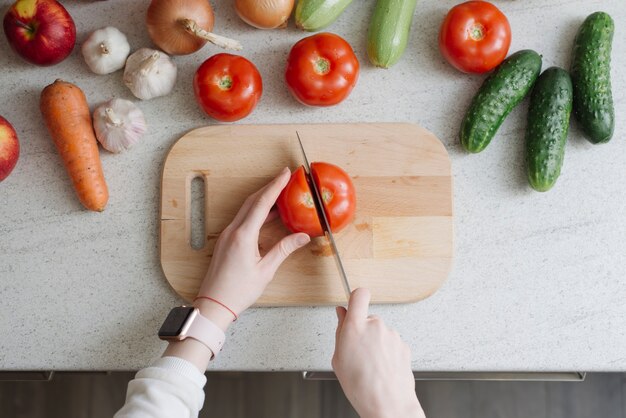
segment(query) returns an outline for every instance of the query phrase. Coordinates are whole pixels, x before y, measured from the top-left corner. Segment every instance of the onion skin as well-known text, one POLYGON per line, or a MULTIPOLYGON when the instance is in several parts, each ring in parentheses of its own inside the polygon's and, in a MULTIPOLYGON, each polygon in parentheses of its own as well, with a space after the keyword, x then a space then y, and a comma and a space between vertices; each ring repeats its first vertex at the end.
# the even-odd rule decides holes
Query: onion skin
POLYGON ((208 32, 213 31, 214 21, 214 14, 208 0, 152 0, 148 8, 146 21, 149 35, 154 43, 166 53, 174 55, 184 55, 196 52, 206 44, 207 40, 196 36, 187 31, 181 22, 185 19, 193 19, 197 25, 208 32))
POLYGON ((240 18, 249 25, 261 29, 267 29, 282 28, 286 27, 289 18, 294 7, 294 0, 235 0, 235 9, 240 18))

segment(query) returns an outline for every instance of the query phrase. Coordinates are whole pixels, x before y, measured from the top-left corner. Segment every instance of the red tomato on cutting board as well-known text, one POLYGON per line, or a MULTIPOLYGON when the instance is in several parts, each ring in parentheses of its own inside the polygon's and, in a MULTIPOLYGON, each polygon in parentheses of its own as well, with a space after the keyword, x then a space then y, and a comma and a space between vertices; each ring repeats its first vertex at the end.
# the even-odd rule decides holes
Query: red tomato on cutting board
POLYGON ((494 5, 485 1, 469 1, 457 5, 449 11, 441 27, 439 37, 439 47, 442 54, 449 63, 461 71, 471 73, 483 73, 491 70, 501 63, 507 55, 511 40, 511 31, 509 23, 505 15, 494 5))
MULTIPOLYGON (((329 222, 332 232, 336 232, 344 228, 353 220, 356 207, 356 197, 355 190, 349 175, 339 167, 331 164, 320 162, 313 162, 311 166, 311 177, 310 181, 314 181, 321 195, 324 210, 329 222)), ((277 205, 281 219, 291 232, 304 232, 312 237, 321 236, 323 232, 313 198, 313 193, 304 169, 301 165, 293 174, 289 182, 278 198, 277 205)))

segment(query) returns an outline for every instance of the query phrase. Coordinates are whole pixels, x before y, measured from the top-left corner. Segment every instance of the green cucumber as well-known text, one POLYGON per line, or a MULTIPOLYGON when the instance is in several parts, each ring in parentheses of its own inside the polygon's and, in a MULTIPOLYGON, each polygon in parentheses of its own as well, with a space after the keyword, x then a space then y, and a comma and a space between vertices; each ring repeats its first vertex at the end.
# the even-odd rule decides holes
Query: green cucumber
POLYGON ((604 143, 610 140, 614 132, 615 120, 611 88, 610 69, 612 41, 614 32, 614 23, 612 18, 604 12, 596 12, 587 17, 581 26, 575 38, 571 73, 574 90, 574 115, 580 124, 587 139, 593 143, 604 143))
POLYGON ((506 117, 516 105, 520 103, 532 87, 540 72, 542 63, 541 56, 532 50, 522 50, 513 54, 503 61, 483 83, 478 92, 474 97, 461 125, 460 138, 462 144, 466 150, 472 153, 477 153, 483 150, 490 142, 506 117))
POLYGON ((375 7, 370 23, 368 34, 367 52, 370 60, 374 65, 384 68, 388 68, 397 63, 403 54, 407 45, 411 25, 416 6, 417 0, 378 0, 375 7))
POLYGON ((563 161, 568 132, 573 100, 573 88, 571 78, 567 71, 557 67, 551 67, 544 71, 537 80, 531 92, 526 132, 526 159, 528 179, 531 186, 535 190, 543 192, 552 188, 560 174, 563 161))
POLYGON ((307 31, 317 31, 329 25, 336 20, 339 16, 353 0, 299 0, 296 7, 295 16, 296 26, 307 31))

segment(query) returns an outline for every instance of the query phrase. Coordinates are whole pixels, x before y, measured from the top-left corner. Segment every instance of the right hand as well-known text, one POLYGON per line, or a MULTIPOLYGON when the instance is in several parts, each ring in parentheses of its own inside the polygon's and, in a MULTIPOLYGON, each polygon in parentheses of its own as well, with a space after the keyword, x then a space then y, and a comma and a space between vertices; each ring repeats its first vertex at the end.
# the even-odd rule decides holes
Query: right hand
POLYGON ((338 325, 336 333, 336 344, 332 364, 334 370, 347 398, 361 418, 399 418, 425 418, 424 414, 415 393, 415 383, 411 368, 411 359, 410 348, 402 340, 397 332, 388 328, 380 318, 368 314, 370 292, 366 289, 358 288, 351 294, 348 309, 337 307, 338 325))

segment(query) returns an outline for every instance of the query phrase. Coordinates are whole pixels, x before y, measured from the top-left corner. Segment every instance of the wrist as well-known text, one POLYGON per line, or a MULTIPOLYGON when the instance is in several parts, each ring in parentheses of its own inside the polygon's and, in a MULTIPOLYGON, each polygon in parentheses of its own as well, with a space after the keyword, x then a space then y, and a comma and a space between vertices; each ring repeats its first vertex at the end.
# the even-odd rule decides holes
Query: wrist
POLYGON ((197 299, 193 304, 193 306, 199 309, 201 315, 213 322, 216 325, 225 332, 233 321, 234 318, 232 313, 219 304, 207 299, 197 299))

